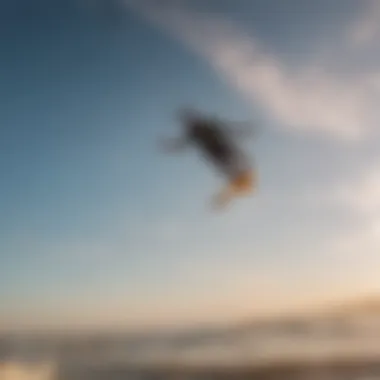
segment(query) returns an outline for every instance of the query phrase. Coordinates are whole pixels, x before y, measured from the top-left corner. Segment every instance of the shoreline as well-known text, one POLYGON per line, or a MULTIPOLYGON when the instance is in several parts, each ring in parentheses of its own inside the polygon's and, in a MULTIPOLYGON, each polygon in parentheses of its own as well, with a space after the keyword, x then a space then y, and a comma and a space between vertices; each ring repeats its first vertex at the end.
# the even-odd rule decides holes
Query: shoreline
MULTIPOLYGON (((364 377, 373 376, 373 378, 380 378, 380 356, 368 358, 333 358, 329 360, 294 360, 260 363, 262 364, 248 365, 221 366, 211 365, 180 365, 173 363, 172 364, 148 366, 108 366, 100 368, 94 368, 90 371, 88 379, 92 378, 92 374, 96 373, 97 378, 102 379, 121 379, 125 376, 134 376, 137 378, 176 379, 180 378, 189 379, 222 379, 227 380, 231 379, 242 380, 246 379, 279 380, 298 380, 308 379, 312 376, 317 379, 320 376, 328 376, 328 378, 333 380, 338 379, 360 379, 364 377)), ((71 376, 64 375, 58 379, 66 380, 71 376)))

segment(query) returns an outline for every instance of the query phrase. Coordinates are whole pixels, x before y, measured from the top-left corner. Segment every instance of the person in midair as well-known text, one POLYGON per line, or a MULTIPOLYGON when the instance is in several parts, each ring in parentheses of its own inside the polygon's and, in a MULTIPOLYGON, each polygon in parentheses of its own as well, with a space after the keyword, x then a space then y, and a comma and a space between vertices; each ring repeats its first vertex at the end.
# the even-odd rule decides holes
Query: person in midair
POLYGON ((182 136, 166 141, 165 147, 167 151, 173 152, 178 151, 190 145, 194 146, 199 149, 205 158, 212 163, 217 170, 227 179, 227 184, 213 199, 213 205, 220 208, 226 206, 234 197, 246 195, 250 193, 256 189, 257 183, 256 173, 253 169, 247 156, 238 144, 237 137, 248 137, 252 131, 250 128, 232 128, 233 123, 227 123, 221 120, 211 117, 206 117, 191 109, 182 109, 179 113, 179 117, 183 129, 182 136))

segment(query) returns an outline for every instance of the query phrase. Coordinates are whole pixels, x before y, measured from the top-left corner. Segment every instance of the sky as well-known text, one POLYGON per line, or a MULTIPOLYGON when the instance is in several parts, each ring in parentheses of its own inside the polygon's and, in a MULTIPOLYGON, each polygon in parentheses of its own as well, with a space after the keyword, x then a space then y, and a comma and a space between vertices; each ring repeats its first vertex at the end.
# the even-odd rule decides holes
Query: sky
POLYGON ((346 0, 307 2, 300 0, 210 0, 204 1, 94 0, 4 1, 0 5, 0 29, 4 38, 0 43, 0 168, 0 329, 38 328, 133 327, 231 321, 280 310, 311 306, 332 300, 380 291, 380 154, 379 147, 380 63, 380 1, 346 0), (252 122, 260 130, 257 138, 243 143, 253 160, 259 173, 259 188, 254 196, 237 201, 224 213, 212 213, 208 207, 210 198, 223 184, 220 178, 191 151, 171 156, 160 153, 157 142, 164 137, 179 134, 175 111, 186 104, 231 120, 252 122))

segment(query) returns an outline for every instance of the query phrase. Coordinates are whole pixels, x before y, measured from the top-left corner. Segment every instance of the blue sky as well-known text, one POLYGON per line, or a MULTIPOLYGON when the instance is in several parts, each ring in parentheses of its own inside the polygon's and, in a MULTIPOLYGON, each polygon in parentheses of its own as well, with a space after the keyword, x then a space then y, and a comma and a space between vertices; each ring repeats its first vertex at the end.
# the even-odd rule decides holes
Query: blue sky
POLYGON ((3 106, 0 116, 0 309, 0 327, 131 326, 237 319, 265 311, 304 306, 333 299, 380 290, 378 250, 380 246, 380 203, 378 105, 380 92, 379 39, 380 6, 374 1, 260 1, 163 1, 159 9, 153 1, 2 1, 0 6, 1 32, 8 37, 1 44, 0 95, 3 106), (191 152, 172 157, 158 153, 157 139, 177 133, 174 111, 186 103, 233 120, 253 120, 261 126, 260 138, 244 145, 254 155, 260 175, 260 187, 257 196, 238 202, 224 214, 209 213, 206 203, 221 184, 218 177, 191 152))

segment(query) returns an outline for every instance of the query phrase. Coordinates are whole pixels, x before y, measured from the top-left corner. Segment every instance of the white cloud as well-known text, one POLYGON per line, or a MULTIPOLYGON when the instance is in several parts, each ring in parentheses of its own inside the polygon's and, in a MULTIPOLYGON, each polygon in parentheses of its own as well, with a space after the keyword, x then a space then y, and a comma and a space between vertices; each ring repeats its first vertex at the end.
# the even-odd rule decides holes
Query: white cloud
POLYGON ((259 105, 265 109, 269 117, 290 130, 320 132, 339 139, 354 140, 360 139, 376 129, 379 120, 378 105, 380 94, 374 90, 374 85, 371 78, 376 77, 377 73, 363 74, 353 73, 344 80, 330 73, 328 68, 317 64, 306 67, 297 73, 291 72, 276 56, 266 53, 255 39, 244 31, 240 30, 230 21, 214 15, 198 12, 186 6, 184 2, 155 3, 151 1, 139 1, 127 0, 126 4, 138 10, 152 21, 168 31, 206 59, 229 84, 245 96, 247 100, 259 105))
POLYGON ((331 200, 346 207, 354 212, 359 216, 370 218, 380 217, 380 163, 362 172, 361 175, 345 183, 340 184, 334 187, 331 196, 331 200))
POLYGON ((370 43, 379 39, 380 31, 380 0, 370 0, 366 2, 368 6, 364 8, 364 12, 362 14, 348 29, 347 37, 349 44, 360 47, 366 46, 370 43))
POLYGON ((355 177, 350 180, 335 186, 331 189, 327 189, 324 197, 329 203, 342 208, 352 213, 352 219, 355 223, 351 229, 343 231, 332 239, 328 248, 333 254, 344 257, 348 266, 350 261, 354 264, 359 272, 363 272, 360 268, 361 265, 365 266, 368 276, 371 269, 376 269, 376 278, 378 278, 378 269, 380 262, 380 163, 362 172, 360 176, 355 177))

